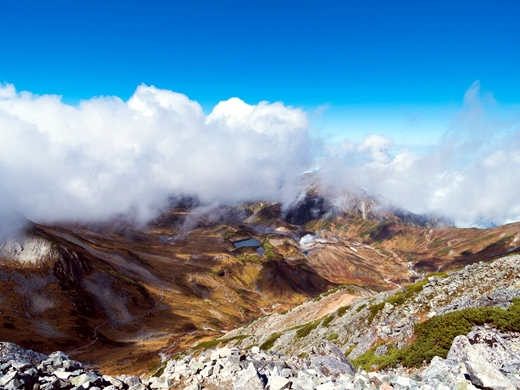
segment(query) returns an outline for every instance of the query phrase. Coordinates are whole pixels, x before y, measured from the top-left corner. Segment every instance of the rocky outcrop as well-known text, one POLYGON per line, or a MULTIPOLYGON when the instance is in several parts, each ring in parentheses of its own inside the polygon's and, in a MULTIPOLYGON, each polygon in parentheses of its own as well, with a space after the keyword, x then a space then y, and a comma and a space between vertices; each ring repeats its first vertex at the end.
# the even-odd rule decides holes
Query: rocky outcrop
POLYGON ((405 390, 442 390, 459 389, 474 390, 478 389, 509 390, 520 388, 520 365, 516 355, 520 345, 520 335, 503 334, 491 328, 475 327, 470 334, 461 337, 472 341, 467 344, 458 340, 453 343, 448 360, 436 356, 426 368, 410 369, 398 368, 368 373, 360 369, 355 371, 348 360, 342 355, 337 355, 335 348, 325 341, 322 348, 316 349, 312 355, 306 358, 285 355, 280 353, 264 352, 257 347, 247 350, 226 347, 203 352, 199 357, 186 356, 182 359, 164 362, 164 370, 144 381, 153 389, 165 390, 169 388, 191 390, 209 388, 242 390, 251 389, 280 390, 287 389, 310 390, 360 390, 364 389, 405 390), (474 354, 478 350, 482 355, 474 354))
MULTIPOLYGON (((313 347, 319 346, 322 340, 333 338, 344 352, 349 351, 349 358, 355 359, 379 343, 377 354, 385 355, 391 342, 397 350, 407 346, 414 335, 415 324, 429 318, 472 307, 495 307, 508 308, 514 298, 520 297, 520 256, 512 255, 497 260, 491 263, 477 263, 466 267, 445 277, 434 275, 402 288, 359 299, 346 306, 311 323, 303 324, 298 322, 282 327, 284 315, 275 315, 263 317, 248 325, 230 332, 222 338, 241 337, 237 346, 260 345, 272 336, 275 331, 279 333, 273 345, 273 349, 283 351, 287 354, 309 353, 313 347), (301 332, 304 326, 309 326, 309 332, 301 332)), ((289 317, 293 311, 302 311, 304 317, 306 306, 311 307, 316 303, 311 301, 284 314, 289 317)), ((327 296, 333 298, 345 293, 342 289, 327 296)))
POLYGON ((368 373, 361 369, 355 370, 350 363, 331 342, 324 341, 321 348, 315 348, 309 357, 288 356, 278 352, 262 351, 256 346, 246 350, 226 347, 203 351, 197 358, 188 355, 178 359, 166 361, 149 377, 144 379, 133 376, 121 375, 116 378, 86 368, 80 363, 70 359, 61 352, 55 352, 48 356, 27 350, 10 343, 0 343, 0 389, 95 390, 103 388, 113 390, 198 390, 202 389, 271 390, 295 389, 300 390, 357 390, 370 389, 393 390, 442 390, 459 389, 474 390, 478 389, 511 390, 520 388, 520 333, 503 333, 488 327, 476 327, 467 335, 458 337, 453 343, 447 359, 435 357, 428 366, 417 369, 405 369, 401 367, 368 373))
POLYGON ((99 389, 122 390, 143 390, 148 389, 138 377, 123 375, 116 378, 102 374, 94 370, 88 370, 80 363, 71 359, 62 352, 55 352, 48 356, 43 354, 24 349, 12 343, 0 342, 0 389, 55 390, 95 390, 99 389))

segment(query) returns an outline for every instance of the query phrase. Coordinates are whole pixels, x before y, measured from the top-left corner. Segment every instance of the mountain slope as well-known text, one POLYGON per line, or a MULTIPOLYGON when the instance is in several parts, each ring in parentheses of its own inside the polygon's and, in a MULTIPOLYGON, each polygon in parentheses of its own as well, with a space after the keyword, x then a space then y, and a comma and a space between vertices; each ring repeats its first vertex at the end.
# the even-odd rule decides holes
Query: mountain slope
MULTIPOLYGON (((457 268, 482 260, 487 261, 519 250, 520 223, 489 229, 458 229, 449 226, 429 227, 427 220, 399 210, 384 210, 374 199, 355 198, 342 209, 313 190, 292 206, 285 207, 278 203, 261 202, 230 207, 204 208, 192 200, 176 203, 155 220, 138 228, 122 220, 93 224, 29 225, 21 237, 5 241, 0 246, 0 324, 5 340, 46 353, 60 348, 75 358, 101 366, 109 373, 128 368, 129 372, 141 372, 158 360, 158 352, 173 354, 268 313, 281 313, 340 285, 349 285, 344 296, 321 314, 358 297, 370 295, 376 291, 391 290, 414 282, 422 273, 457 268), (258 244, 237 248, 238 243, 250 239, 258 244)), ((310 321, 319 317, 297 315, 310 321)))

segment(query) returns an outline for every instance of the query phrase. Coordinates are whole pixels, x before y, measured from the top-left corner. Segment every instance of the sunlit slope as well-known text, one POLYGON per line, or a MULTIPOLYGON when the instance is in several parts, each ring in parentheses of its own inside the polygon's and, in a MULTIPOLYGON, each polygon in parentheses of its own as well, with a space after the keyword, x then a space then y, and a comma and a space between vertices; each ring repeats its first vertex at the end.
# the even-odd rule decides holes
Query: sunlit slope
POLYGON ((158 351, 170 354, 191 347, 201 340, 218 337, 221 333, 268 313, 282 312, 339 285, 360 286, 374 290, 388 290, 413 282, 420 273, 460 268, 469 263, 488 260, 519 250, 520 223, 488 229, 458 229, 447 225, 435 227, 436 222, 401 210, 383 209, 372 199, 352 198, 348 207, 339 208, 311 191, 302 201, 288 208, 276 203, 261 202, 217 209, 210 217, 193 205, 173 207, 146 226, 137 228, 121 220, 100 224, 80 224, 30 225, 22 238, 3 243, 0 249, 0 310, 3 339, 45 352, 61 349, 79 359, 101 366, 108 372, 145 370, 158 361, 158 351), (255 239, 258 246, 237 248, 234 244, 245 239, 255 239))

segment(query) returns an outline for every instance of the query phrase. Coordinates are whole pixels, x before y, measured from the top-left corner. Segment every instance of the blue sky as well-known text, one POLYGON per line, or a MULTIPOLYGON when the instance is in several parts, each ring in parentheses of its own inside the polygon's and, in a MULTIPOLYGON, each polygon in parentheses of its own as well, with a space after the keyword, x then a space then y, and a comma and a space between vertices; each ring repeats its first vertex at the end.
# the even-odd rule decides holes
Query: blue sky
POLYGON ((27 90, 39 94, 60 94, 65 102, 75 103, 93 96, 114 95, 127 99, 141 83, 180 92, 199 102, 208 113, 217 102, 236 96, 251 104, 264 100, 305 108, 309 113, 324 106, 323 118, 315 118, 316 127, 325 135, 342 133, 358 140, 363 134, 377 129, 394 137, 410 132, 414 121, 418 124, 416 132, 428 139, 445 127, 454 108, 461 105, 464 93, 476 80, 503 105, 520 102, 520 78, 517 73, 520 62, 520 3, 513 1, 248 1, 87 1, 50 0, 43 2, 20 0, 2 3, 0 15, 0 38, 2 45, 0 81, 14 84, 18 90, 27 90))
POLYGON ((282 196, 279 183, 317 167, 341 189, 352 189, 353 183, 375 194, 380 194, 415 212, 439 211, 466 226, 483 219, 500 223, 520 219, 520 187, 515 179, 520 176, 520 27, 520 1, 271 1, 109 1, 20 0, 0 2, 0 202, 35 218, 89 217, 139 207, 145 217, 170 193, 196 193, 211 201, 231 201, 282 196), (113 98, 92 99, 101 96, 117 96, 113 98), (37 181, 39 192, 31 191, 37 181))

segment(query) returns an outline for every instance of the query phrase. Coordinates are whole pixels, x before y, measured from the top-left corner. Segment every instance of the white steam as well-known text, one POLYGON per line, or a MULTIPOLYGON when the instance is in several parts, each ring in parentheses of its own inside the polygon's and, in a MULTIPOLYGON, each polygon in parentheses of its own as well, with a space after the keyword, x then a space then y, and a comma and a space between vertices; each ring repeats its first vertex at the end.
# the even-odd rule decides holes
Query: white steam
POLYGON ((339 145, 330 146, 318 157, 314 156, 307 116, 302 110, 285 106, 281 103, 250 105, 236 98, 221 102, 206 116, 199 104, 178 93, 141 85, 127 102, 115 97, 100 97, 80 102, 77 106, 65 105, 57 95, 36 96, 28 92, 17 92, 13 85, 0 85, 0 213, 15 209, 34 221, 107 219, 116 214, 131 212, 138 221, 145 221, 155 216, 170 196, 183 193, 197 195, 205 203, 227 204, 247 200, 290 200, 296 196, 295 177, 318 166, 323 182, 340 196, 342 190, 357 191, 361 188, 384 196, 416 213, 435 211, 453 219, 460 225, 493 222, 497 224, 520 219, 520 135, 518 115, 506 122, 488 114, 486 107, 495 104, 490 97, 482 97, 477 82, 466 92, 463 106, 439 146, 426 155, 395 149, 392 140, 381 135, 369 135, 361 144, 346 140, 339 145))

